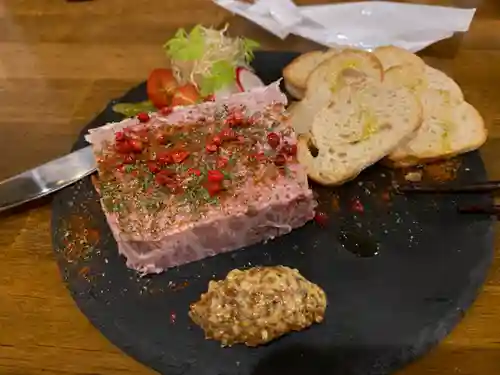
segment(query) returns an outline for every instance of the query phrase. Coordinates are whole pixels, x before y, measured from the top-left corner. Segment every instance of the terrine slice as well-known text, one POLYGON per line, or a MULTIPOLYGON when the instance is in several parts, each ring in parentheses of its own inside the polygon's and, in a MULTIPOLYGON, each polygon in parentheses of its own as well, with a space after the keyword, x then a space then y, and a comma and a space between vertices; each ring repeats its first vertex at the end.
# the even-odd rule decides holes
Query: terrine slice
POLYGON ((86 138, 93 146, 98 166, 98 177, 96 187, 101 197, 101 203, 119 250, 127 258, 127 266, 143 273, 158 273, 166 269, 274 238, 303 225, 314 217, 315 201, 309 188, 306 173, 296 159, 296 137, 289 123, 285 109, 286 98, 279 89, 278 82, 269 86, 234 95, 224 100, 177 108, 170 114, 157 112, 90 130, 86 138))

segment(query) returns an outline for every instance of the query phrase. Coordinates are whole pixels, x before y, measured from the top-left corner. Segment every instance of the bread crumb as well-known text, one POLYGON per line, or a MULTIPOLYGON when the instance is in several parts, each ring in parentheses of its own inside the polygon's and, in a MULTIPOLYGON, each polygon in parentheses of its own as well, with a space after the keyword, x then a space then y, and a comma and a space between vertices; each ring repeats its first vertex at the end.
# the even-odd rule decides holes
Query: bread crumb
POLYGON ((409 181, 410 182, 420 182, 422 179, 422 172, 420 171, 411 171, 413 172, 408 172, 405 176, 405 180, 409 181))

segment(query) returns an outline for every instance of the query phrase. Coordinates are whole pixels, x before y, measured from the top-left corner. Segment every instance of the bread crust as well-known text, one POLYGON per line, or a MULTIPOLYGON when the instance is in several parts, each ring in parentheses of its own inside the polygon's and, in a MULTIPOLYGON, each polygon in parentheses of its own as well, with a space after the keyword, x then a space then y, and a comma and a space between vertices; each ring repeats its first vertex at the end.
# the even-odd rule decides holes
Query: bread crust
POLYGON ((289 82, 285 80, 284 83, 285 88, 288 93, 294 98, 300 100, 304 98, 305 92, 304 90, 299 88, 299 87, 294 86, 289 82))
POLYGON ((398 47, 388 45, 390 46, 383 46, 376 48, 373 52, 381 62, 385 71, 390 68, 397 65, 405 64, 418 66, 425 67, 425 62, 421 58, 414 54, 408 51, 398 47))
POLYGON ((332 48, 330 49, 313 51, 302 54, 296 58, 283 69, 283 76, 285 83, 285 87, 290 94, 295 98, 300 99, 305 95, 305 91, 309 74, 313 71, 324 61, 343 51, 343 48, 332 48), (320 61, 315 64, 307 60, 316 60, 320 61), (300 74, 299 71, 303 71, 300 74))
POLYGON ((297 57, 283 69, 283 78, 293 86, 300 87, 301 83, 300 81, 294 73, 294 69, 300 69, 300 65, 304 63, 308 59, 314 56, 319 56, 325 53, 324 51, 313 51, 302 54, 297 57))
MULTIPOLYGON (((307 85, 305 93, 305 96, 313 96, 316 88, 316 84, 315 79, 322 80, 321 76, 325 71, 329 71, 331 66, 334 66, 343 59, 362 59, 368 61, 374 71, 378 71, 377 79, 382 82, 384 75, 384 71, 381 63, 375 55, 369 52, 353 49, 344 49, 342 52, 338 53, 319 64, 316 69, 309 74, 307 81, 307 85)), ((355 70, 359 70, 370 76, 365 70, 354 68, 355 70)), ((338 71, 347 70, 348 66, 343 69, 339 69, 338 71)))

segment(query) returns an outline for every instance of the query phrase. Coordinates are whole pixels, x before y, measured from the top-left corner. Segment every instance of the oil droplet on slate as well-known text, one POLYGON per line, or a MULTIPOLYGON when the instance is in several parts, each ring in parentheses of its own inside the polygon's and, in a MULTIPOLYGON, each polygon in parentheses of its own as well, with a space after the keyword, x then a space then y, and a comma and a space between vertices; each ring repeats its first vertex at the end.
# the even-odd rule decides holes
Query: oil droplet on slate
POLYGON ((350 252, 359 257, 372 257, 378 254, 379 250, 378 245, 374 241, 355 233, 351 232, 341 231, 338 237, 340 242, 345 249, 350 252))

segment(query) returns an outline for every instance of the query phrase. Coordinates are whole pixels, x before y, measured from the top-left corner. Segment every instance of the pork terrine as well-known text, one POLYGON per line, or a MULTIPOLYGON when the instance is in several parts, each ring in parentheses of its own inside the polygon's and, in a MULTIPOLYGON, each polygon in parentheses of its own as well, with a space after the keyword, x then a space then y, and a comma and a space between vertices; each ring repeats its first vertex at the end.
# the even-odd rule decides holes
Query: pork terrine
POLYGON ((127 258, 127 266, 143 273, 158 273, 166 269, 277 237, 303 225, 314 217, 315 201, 309 188, 306 173, 296 160, 296 137, 289 123, 285 109, 286 99, 276 83, 269 86, 234 95, 224 100, 177 108, 171 113, 162 112, 146 114, 91 130, 86 138, 93 146, 98 168, 97 188, 103 209, 119 250, 127 258))

